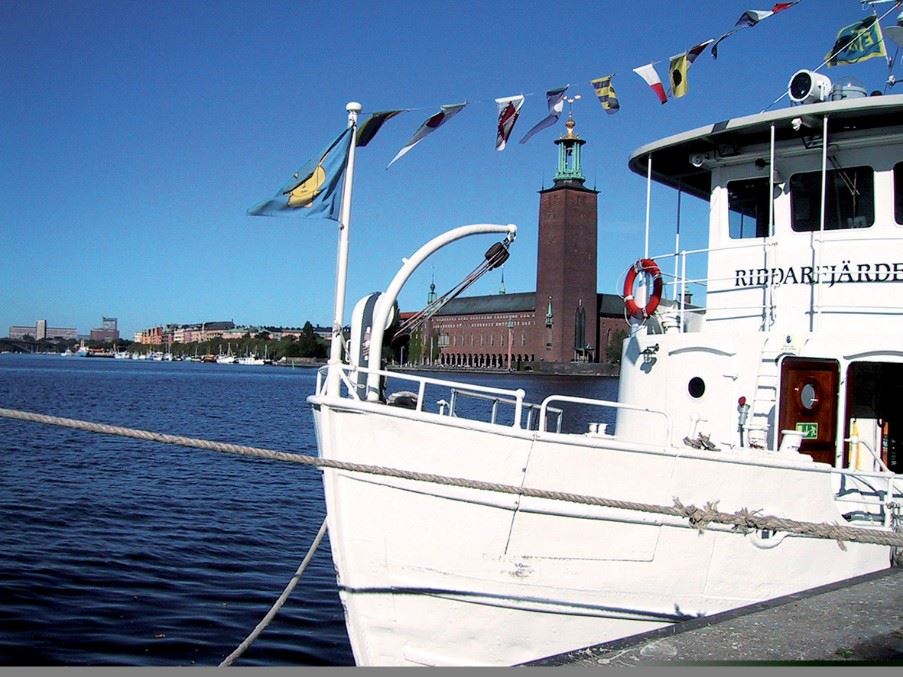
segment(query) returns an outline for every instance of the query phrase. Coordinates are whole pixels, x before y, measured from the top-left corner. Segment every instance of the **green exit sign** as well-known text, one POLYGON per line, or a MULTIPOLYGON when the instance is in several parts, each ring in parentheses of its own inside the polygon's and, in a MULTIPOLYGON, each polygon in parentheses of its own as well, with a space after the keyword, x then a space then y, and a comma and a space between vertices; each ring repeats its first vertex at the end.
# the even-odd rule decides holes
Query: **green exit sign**
POLYGON ((818 435, 818 422, 799 422, 795 424, 795 429, 803 434, 803 439, 817 439, 818 435))

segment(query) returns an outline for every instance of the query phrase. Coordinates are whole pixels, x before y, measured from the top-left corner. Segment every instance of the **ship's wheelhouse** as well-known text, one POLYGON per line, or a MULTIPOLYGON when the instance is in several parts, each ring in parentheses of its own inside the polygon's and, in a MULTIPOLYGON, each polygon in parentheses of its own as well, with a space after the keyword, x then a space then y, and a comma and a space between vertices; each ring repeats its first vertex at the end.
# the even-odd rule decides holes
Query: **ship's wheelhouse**
MULTIPOLYGON (((659 314, 663 322, 635 322, 634 335, 624 350, 626 377, 619 396, 627 401, 648 403, 666 391, 668 408, 681 409, 686 425, 674 435, 690 439, 703 430, 727 446, 752 445, 776 450, 800 438, 799 450, 815 460, 842 467, 903 469, 896 440, 903 437, 903 419, 894 406, 903 388, 903 204, 903 95, 842 99, 798 106, 712 125, 645 146, 631 156, 631 169, 653 180, 709 201, 708 246, 700 251, 648 252, 665 270, 681 271, 665 281, 667 305, 659 314), (747 409, 714 421, 705 401, 748 402, 747 409), (705 395, 693 397, 692 384, 706 383, 705 395)), ((629 414, 617 422, 631 427, 629 414)))

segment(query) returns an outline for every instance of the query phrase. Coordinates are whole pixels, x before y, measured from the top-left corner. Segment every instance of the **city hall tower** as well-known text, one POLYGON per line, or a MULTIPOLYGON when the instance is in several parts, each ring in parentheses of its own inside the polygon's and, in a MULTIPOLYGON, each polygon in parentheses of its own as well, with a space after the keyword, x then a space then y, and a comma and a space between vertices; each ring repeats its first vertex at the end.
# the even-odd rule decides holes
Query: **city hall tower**
POLYGON ((581 149, 586 142, 576 134, 574 118, 569 114, 565 134, 554 142, 558 147, 558 163, 553 186, 540 191, 534 337, 534 354, 537 361, 561 363, 597 360, 599 312, 597 298, 597 191, 585 187, 581 166, 581 149))

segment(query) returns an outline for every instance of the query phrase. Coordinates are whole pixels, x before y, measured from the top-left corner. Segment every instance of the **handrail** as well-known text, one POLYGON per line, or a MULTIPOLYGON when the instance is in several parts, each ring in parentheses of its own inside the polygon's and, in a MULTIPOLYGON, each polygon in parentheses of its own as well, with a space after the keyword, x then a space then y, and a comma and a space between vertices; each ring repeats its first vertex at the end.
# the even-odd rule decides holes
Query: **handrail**
MULTIPOLYGON (((347 377, 347 373, 351 371, 358 371, 368 375, 372 375, 417 383, 418 387, 418 397, 416 411, 422 411, 425 391, 428 385, 448 388, 453 392, 457 389, 461 391, 466 391, 470 394, 480 394, 490 399, 508 398, 505 400, 513 405, 515 410, 513 427, 520 428, 526 393, 523 389, 513 390, 475 384, 467 384, 459 382, 398 372, 346 364, 341 364, 340 369, 341 377, 353 399, 362 400, 357 394, 354 386, 347 377)), ((322 373, 328 373, 328 366, 318 370, 316 392, 322 396, 322 373)))
MULTIPOLYGON (((770 274, 761 279, 751 280, 740 289, 724 285, 733 279, 730 275, 687 277, 688 258, 692 256, 708 256, 718 252, 734 252, 751 249, 763 251, 767 257, 772 248, 778 245, 778 238, 768 237, 741 241, 719 246, 657 253, 652 258, 664 263, 672 258, 675 262, 675 275, 663 273, 664 283, 669 295, 674 296, 680 321, 679 325, 681 331, 687 331, 687 326, 684 320, 689 313, 704 313, 711 310, 711 304, 705 303, 709 307, 691 308, 685 304, 686 291, 700 290, 714 299, 716 295, 733 294, 739 291, 744 294, 753 289, 761 290, 766 294, 762 302, 750 304, 717 305, 718 313, 737 311, 755 314, 764 313, 765 327, 770 326, 775 320, 775 309, 772 293, 777 283, 770 274), (676 273, 680 261, 680 273, 676 273)), ((808 312, 813 315, 844 313, 867 315, 881 313, 896 315, 903 314, 903 304, 846 305, 837 303, 825 303, 817 293, 808 312)), ((820 252, 842 247, 851 242, 882 242, 893 239, 886 235, 865 237, 844 235, 845 231, 818 231, 810 233, 814 238, 820 252)), ((822 287, 822 276, 818 274, 816 281, 818 288, 822 287)))
MULTIPOLYGON (((867 442, 863 441, 858 435, 852 435, 843 441, 849 443, 851 452, 855 443, 857 450, 857 457, 860 446, 864 447, 871 457, 878 463, 878 467, 885 473, 887 473, 887 497, 885 501, 885 507, 889 507, 893 505, 894 491, 894 486, 896 483, 896 476, 887 466, 875 452, 871 445, 867 442)), ((888 527, 892 526, 893 515, 891 510, 884 510, 884 526, 888 527)))
POLYGON ((540 407, 539 431, 545 431, 546 419, 546 412, 549 408, 549 403, 553 401, 564 402, 594 406, 605 407, 643 412, 660 415, 665 418, 666 424, 666 436, 665 445, 670 447, 673 427, 670 415, 665 411, 634 405, 612 401, 561 395, 550 395, 544 399, 540 407))
POLYGON ((863 445, 877 463, 881 471, 864 471, 851 468, 832 469, 833 474, 854 478, 863 478, 887 481, 886 498, 884 504, 884 526, 888 528, 892 526, 893 511, 891 509, 894 505, 894 489, 900 481, 899 488, 900 494, 903 495, 903 476, 897 475, 884 463, 867 442, 856 436, 849 437, 843 440, 851 445, 851 449, 853 444, 863 445))
POLYGON ((862 445, 869 453, 878 464, 879 468, 884 472, 889 473, 893 473, 889 468, 875 452, 868 443, 855 434, 851 436, 842 440, 850 444, 851 450, 853 445, 862 445))
MULTIPOLYGON (((498 404, 507 404, 515 406, 515 420, 521 420, 517 412, 517 400, 473 391, 469 385, 464 388, 451 387, 451 399, 447 404, 449 408, 449 415, 454 416, 457 399, 458 395, 475 399, 483 400, 492 402, 490 423, 495 424, 497 419, 498 404)), ((527 418, 526 429, 531 429, 532 419, 532 412, 539 409, 541 406, 533 403, 523 402, 522 407, 527 410, 527 418)), ((548 408, 552 413, 557 415, 556 430, 560 433, 563 413, 562 409, 548 408)))

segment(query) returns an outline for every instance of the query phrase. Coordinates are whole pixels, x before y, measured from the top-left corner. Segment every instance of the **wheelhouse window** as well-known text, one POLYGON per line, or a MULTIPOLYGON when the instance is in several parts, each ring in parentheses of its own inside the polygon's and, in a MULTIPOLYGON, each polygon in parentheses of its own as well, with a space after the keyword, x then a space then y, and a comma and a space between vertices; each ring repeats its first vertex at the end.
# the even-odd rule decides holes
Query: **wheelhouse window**
POLYGON ((897 224, 903 224, 903 162, 895 165, 893 170, 894 180, 894 198, 895 220, 897 224))
MULTIPOLYGON (((873 170, 869 167, 836 168, 826 172, 825 191, 825 230, 865 228, 874 225, 874 187, 873 170)), ((821 187, 821 171, 796 174, 790 178, 791 208, 791 223, 794 231, 807 232, 820 230, 821 213, 820 205, 821 187)))
POLYGON ((769 206, 770 196, 768 190, 768 177, 756 178, 732 181, 727 184, 729 212, 729 234, 732 239, 738 239, 766 237, 769 233, 769 206))

